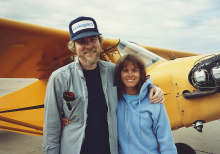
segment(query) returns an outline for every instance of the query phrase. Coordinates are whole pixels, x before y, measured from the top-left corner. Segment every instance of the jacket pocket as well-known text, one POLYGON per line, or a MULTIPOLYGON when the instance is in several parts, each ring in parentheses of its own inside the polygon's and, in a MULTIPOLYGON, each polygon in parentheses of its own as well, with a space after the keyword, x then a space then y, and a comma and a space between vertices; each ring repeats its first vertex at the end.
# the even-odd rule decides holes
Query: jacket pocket
POLYGON ((82 125, 84 121, 83 116, 83 112, 84 102, 81 100, 83 100, 82 97, 77 98, 76 100, 72 101, 70 101, 70 105, 72 109, 70 110, 69 111, 66 101, 63 106, 64 117, 70 120, 71 120, 71 124, 73 121, 75 124, 78 123, 82 125))

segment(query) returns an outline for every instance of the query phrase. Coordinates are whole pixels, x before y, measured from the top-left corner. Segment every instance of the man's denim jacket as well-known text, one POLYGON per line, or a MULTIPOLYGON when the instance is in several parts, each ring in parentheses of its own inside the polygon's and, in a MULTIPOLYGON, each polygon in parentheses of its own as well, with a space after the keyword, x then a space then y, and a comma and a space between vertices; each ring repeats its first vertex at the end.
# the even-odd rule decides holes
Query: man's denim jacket
MULTIPOLYGON (((44 106, 45 110, 44 119, 43 136, 44 142, 42 146, 42 150, 44 154, 79 154, 80 152, 82 143, 85 137, 85 130, 87 118, 88 94, 86 83, 83 73, 82 69, 79 63, 78 57, 76 57, 74 62, 67 65, 53 72, 48 81, 45 100, 44 106), (63 92, 74 92, 76 100, 70 102, 72 109, 71 111, 69 110, 65 100, 63 98, 63 92), (63 112, 64 117, 69 119, 72 122, 61 130, 61 118, 63 112)), ((109 131, 109 138, 110 148, 111 154, 118 154, 117 131, 117 120, 116 116, 117 102, 117 89, 114 85, 114 78, 115 64, 108 62, 104 62, 99 60, 98 64, 100 68, 100 72, 102 81, 102 85, 104 93, 108 108, 107 118, 109 131)))

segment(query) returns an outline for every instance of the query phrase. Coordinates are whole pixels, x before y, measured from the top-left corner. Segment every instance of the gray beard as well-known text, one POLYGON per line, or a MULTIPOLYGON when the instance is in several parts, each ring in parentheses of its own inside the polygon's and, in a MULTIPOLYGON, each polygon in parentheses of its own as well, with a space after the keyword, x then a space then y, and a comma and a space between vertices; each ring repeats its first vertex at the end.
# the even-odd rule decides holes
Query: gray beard
MULTIPOLYGON (((78 57, 82 60, 82 61, 88 65, 92 65, 97 63, 99 59, 100 55, 100 51, 99 54, 97 51, 97 56, 94 60, 90 61, 89 61, 82 55, 78 57)), ((93 47, 91 50, 86 49, 85 48, 84 53, 96 52, 96 51, 93 47)))
POLYGON ((99 59, 99 55, 97 58, 96 56, 96 59, 92 61, 89 61, 85 58, 84 57, 80 57, 81 59, 82 61, 83 59, 83 63, 84 62, 88 65, 92 65, 97 63, 99 59))

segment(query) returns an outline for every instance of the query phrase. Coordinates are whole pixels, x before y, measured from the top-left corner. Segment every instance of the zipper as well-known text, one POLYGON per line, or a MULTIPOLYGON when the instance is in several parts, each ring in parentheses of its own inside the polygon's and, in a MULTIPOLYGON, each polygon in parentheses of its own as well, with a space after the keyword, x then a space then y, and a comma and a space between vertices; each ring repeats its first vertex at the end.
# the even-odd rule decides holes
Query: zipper
MULTIPOLYGON (((128 137, 129 139, 129 132, 128 119, 128 111, 127 112, 127 125, 128 137)), ((128 110, 128 104, 127 103, 126 108, 128 110)))
MULTIPOLYGON (((128 104, 126 105, 127 113, 127 125, 128 137, 128 141, 129 139, 129 130, 128 117, 128 104)), ((129 146, 129 154, 130 154, 130 145, 129 146)), ((130 143, 130 141, 128 142, 130 143)))
MULTIPOLYGON (((128 116, 128 104, 135 100, 136 99, 131 100, 129 103, 125 103, 127 102, 123 99, 122 99, 126 105, 127 115, 127 124, 128 138, 129 141, 129 129, 128 116)), ((130 154, 130 140, 129 143, 128 147, 129 145, 129 154, 130 154)))
POLYGON ((123 100, 126 105, 127 115, 127 128, 128 134, 128 138, 129 144, 128 142, 129 150, 129 154, 130 154, 130 147, 129 134, 129 129, 128 116, 128 103, 125 103, 127 102, 123 100))

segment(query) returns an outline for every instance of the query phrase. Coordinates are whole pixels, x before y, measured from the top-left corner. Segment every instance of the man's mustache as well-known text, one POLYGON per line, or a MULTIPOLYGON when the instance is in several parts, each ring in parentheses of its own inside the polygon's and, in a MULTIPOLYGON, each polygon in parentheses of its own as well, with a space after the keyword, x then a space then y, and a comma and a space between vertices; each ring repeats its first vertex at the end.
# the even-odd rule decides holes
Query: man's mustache
POLYGON ((82 52, 85 54, 92 53, 96 51, 96 49, 94 48, 90 49, 91 50, 88 49, 86 49, 82 52))

